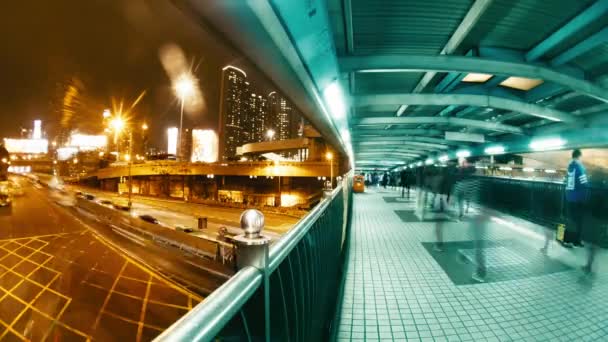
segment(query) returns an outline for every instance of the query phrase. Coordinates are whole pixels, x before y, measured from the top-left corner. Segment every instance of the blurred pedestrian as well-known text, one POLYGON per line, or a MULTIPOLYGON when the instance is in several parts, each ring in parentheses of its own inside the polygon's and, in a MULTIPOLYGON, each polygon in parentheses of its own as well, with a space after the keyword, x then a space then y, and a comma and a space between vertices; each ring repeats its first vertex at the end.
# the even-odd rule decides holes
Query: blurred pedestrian
MULTIPOLYGON (((458 179, 454 187, 456 200, 458 201, 459 213, 459 217, 461 220, 466 212, 464 208, 466 203, 467 207, 472 203, 479 203, 481 196, 481 180, 474 175, 475 169, 473 165, 469 164, 464 159, 460 166, 458 174, 458 179)), ((469 227, 472 231, 472 237, 474 241, 475 251, 475 259, 476 269, 471 278, 477 282, 485 282, 487 272, 486 268, 485 249, 485 238, 488 227, 490 221, 490 217, 485 210, 478 210, 471 220, 469 227)))
POLYGON ((388 172, 385 172, 382 176, 381 184, 384 189, 386 189, 387 185, 389 181, 389 176, 388 172))
POLYGON ((566 208, 568 219, 563 244, 566 248, 574 246, 579 247, 583 246, 581 239, 587 208, 587 190, 588 182, 586 170, 581 161, 582 154, 579 149, 575 149, 572 153, 572 160, 568 166, 565 190, 566 208))

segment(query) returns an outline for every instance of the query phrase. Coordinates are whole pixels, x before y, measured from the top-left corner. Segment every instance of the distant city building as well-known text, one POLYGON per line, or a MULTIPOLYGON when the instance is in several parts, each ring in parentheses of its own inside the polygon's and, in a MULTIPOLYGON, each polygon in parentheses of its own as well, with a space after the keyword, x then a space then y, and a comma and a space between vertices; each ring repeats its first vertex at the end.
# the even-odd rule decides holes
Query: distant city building
POLYGON ((177 148, 178 132, 178 128, 176 127, 169 127, 167 131, 167 153, 171 155, 177 155, 177 148))
POLYGON ((265 96, 252 92, 248 99, 248 106, 247 121, 245 122, 244 129, 245 138, 243 139, 243 143, 259 142, 263 141, 267 130, 271 128, 268 124, 268 101, 265 96))
POLYGON ((217 162, 218 152, 218 138, 216 133, 212 130, 196 129, 192 129, 192 145, 191 162, 217 162))
POLYGON ((274 91, 265 96, 252 84, 248 83, 246 73, 242 70, 233 66, 227 66, 222 69, 222 77, 220 107, 219 148, 221 160, 236 159, 236 148, 245 144, 260 142, 267 140, 267 133, 270 129, 275 132, 273 140, 285 140, 294 138, 300 135, 299 130, 303 124, 301 116, 290 101, 279 93, 274 91))
POLYGON ((238 68, 231 66, 227 66, 222 69, 221 93, 220 106, 220 126, 219 130, 220 136, 220 148, 223 160, 234 158, 236 151, 236 147, 241 145, 248 137, 244 132, 243 125, 248 119, 247 97, 249 92, 249 82, 246 81, 246 73, 238 68))
POLYGON ((301 116, 288 99, 277 92, 273 91, 268 95, 270 126, 276 131, 276 140, 285 140, 294 138, 298 136, 298 131, 301 124, 301 116))

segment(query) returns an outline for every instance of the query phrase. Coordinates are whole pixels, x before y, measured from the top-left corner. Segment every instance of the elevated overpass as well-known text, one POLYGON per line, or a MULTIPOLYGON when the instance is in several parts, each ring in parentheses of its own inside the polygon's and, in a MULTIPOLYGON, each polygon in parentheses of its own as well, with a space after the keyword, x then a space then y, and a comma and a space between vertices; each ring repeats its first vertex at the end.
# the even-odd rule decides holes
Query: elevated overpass
MULTIPOLYGON (((107 168, 100 169, 88 175, 102 180, 107 179, 125 177, 129 176, 129 169, 132 176, 159 176, 163 175, 182 176, 204 176, 208 175, 223 176, 292 177, 326 177, 330 176, 330 162, 250 162, 208 163, 198 163, 167 161, 150 161, 142 164, 132 164, 130 168, 128 164, 115 165, 107 168)), ((334 174, 337 174, 338 167, 334 164, 334 174)))

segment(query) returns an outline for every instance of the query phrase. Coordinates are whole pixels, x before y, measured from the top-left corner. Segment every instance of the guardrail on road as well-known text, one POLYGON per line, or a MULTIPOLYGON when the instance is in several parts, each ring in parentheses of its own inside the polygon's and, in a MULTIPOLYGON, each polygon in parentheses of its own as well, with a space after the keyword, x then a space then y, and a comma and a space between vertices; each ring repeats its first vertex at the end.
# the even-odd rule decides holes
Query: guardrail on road
POLYGON ((146 222, 139 218, 131 216, 128 212, 120 211, 86 199, 78 197, 75 206, 91 214, 97 219, 107 225, 113 226, 117 226, 130 232, 154 241, 185 251, 191 254, 215 260, 219 262, 218 258, 225 253, 221 253, 221 250, 228 250, 233 254, 234 245, 220 241, 211 241, 203 238, 191 236, 186 233, 173 230, 154 224, 146 222))

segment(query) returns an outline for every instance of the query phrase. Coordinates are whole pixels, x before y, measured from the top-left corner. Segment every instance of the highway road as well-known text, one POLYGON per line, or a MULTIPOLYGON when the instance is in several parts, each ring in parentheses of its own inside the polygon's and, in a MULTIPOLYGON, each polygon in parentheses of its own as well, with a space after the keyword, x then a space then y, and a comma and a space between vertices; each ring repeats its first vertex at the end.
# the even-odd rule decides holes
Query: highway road
POLYGON ((171 252, 150 242, 140 241, 126 237, 107 227, 101 227, 93 218, 79 217, 72 208, 61 207, 54 202, 46 189, 34 187, 22 179, 25 196, 15 197, 12 208, 0 208, 0 328, 0 340, 31 340, 35 341, 82 340, 149 341, 202 300, 203 296, 221 284, 228 277, 208 273, 202 270, 203 260, 194 257, 171 252))

